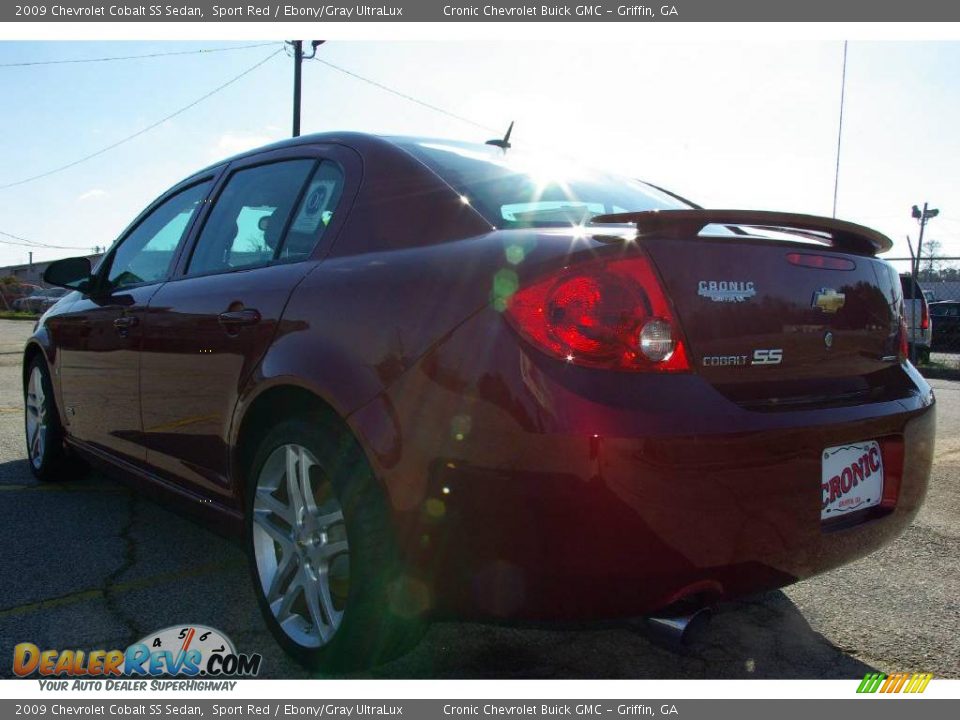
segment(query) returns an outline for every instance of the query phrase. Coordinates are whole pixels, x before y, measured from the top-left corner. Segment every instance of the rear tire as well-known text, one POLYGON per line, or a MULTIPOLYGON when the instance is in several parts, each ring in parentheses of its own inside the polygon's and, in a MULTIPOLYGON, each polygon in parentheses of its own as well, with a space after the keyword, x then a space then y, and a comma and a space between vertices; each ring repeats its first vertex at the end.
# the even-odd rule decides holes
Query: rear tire
POLYGON ((246 541, 254 587, 264 620, 279 643, 295 660, 312 669, 341 672, 371 667, 402 654, 419 640, 423 626, 420 616, 406 614, 399 593, 401 574, 386 498, 355 440, 317 417, 287 420, 275 426, 259 443, 247 480, 246 541))
POLYGON ((31 471, 36 478, 45 482, 62 479, 67 469, 67 461, 68 455, 63 442, 64 435, 55 403, 52 385, 48 368, 43 358, 38 354, 30 360, 24 386, 25 430, 28 462, 31 471))

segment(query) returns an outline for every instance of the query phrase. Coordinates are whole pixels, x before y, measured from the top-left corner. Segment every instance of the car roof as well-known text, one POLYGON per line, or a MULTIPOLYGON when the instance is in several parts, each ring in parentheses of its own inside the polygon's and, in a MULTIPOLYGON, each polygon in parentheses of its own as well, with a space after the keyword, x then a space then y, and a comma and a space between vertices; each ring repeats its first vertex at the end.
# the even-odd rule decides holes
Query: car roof
POLYGON ((185 181, 191 181, 198 176, 208 174, 212 171, 227 164, 265 152, 306 145, 319 144, 339 144, 354 148, 363 154, 365 150, 392 147, 400 151, 403 144, 418 143, 441 143, 451 145, 489 149, 483 142, 468 142, 452 139, 411 136, 379 135, 352 131, 330 131, 332 132, 314 133, 285 139, 239 153, 207 166, 190 175, 185 181))

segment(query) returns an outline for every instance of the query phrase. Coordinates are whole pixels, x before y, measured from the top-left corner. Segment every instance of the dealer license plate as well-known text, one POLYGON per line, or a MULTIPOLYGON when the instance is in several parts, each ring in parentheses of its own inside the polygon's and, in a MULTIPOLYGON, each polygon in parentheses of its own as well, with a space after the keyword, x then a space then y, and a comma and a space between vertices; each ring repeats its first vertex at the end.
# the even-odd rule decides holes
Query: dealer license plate
POLYGON ((868 441, 827 448, 822 452, 822 495, 821 520, 832 519, 879 504, 882 498, 884 475, 882 459, 879 443, 875 441, 868 441))

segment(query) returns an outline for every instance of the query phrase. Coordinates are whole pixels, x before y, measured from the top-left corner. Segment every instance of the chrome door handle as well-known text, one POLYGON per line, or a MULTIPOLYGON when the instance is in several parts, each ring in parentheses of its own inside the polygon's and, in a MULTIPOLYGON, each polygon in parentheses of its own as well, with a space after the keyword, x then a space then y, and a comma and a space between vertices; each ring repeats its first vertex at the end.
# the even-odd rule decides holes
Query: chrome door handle
POLYGON ((121 334, 126 334, 130 328, 137 326, 139 323, 139 319, 137 316, 129 315, 124 315, 114 319, 113 324, 114 328, 121 334))
POLYGON ((242 310, 222 312, 218 317, 218 322, 226 329, 234 329, 243 326, 249 326, 259 323, 261 319, 261 314, 255 309, 247 308, 242 310))

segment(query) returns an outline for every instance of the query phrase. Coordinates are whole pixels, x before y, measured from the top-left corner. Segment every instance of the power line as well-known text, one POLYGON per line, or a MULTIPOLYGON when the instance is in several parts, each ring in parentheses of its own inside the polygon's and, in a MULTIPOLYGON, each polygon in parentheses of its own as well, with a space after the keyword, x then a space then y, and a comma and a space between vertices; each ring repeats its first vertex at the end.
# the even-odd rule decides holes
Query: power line
POLYGON ((0 235, 4 236, 11 239, 7 240, 0 239, 0 244, 14 245, 39 249, 60 249, 79 250, 84 248, 73 246, 66 246, 49 244, 32 241, 17 235, 0 230, 0 235))
POLYGON ((6 68, 64 64, 74 64, 107 62, 156 58, 163 57, 202 54, 207 54, 257 48, 275 45, 275 42, 237 46, 166 52, 121 56, 116 56, 92 58, 63 59, 57 60, 17 62, 11 63, 0 63, 0 68, 6 68))
POLYGON ((396 96, 457 120, 481 129, 497 133, 502 132, 502 128, 499 130, 482 124, 397 90, 371 79, 318 57, 314 57, 313 60, 344 74, 383 90, 396 96))
POLYGON ((1 190, 25 184, 54 174, 73 167, 107 152, 144 134, 192 108, 231 85, 255 70, 283 51, 282 47, 234 77, 183 107, 134 133, 96 151, 71 162, 36 175, 13 182, 0 185, 1 190))

